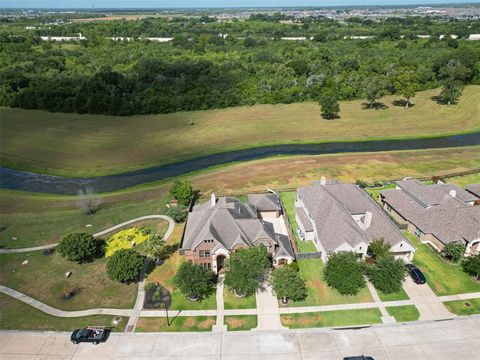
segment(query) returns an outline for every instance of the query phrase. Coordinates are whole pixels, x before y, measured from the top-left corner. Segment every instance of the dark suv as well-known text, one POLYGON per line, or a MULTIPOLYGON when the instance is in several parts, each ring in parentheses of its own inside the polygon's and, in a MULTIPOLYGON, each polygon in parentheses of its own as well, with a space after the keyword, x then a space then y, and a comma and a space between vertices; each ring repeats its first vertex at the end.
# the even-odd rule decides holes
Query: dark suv
POLYGON ((87 327, 83 329, 78 329, 74 331, 71 335, 71 339, 72 343, 77 344, 83 342, 90 342, 96 345, 107 340, 109 329, 104 327, 87 327))
POLYGON ((406 264, 407 269, 413 281, 417 284, 424 284, 426 281, 424 274, 414 265, 412 264, 406 264))

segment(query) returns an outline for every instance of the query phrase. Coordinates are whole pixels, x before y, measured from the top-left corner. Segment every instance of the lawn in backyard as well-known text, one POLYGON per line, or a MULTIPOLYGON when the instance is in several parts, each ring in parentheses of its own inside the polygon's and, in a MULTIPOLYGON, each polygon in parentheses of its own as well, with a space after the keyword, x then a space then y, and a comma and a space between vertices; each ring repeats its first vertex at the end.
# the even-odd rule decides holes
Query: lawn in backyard
POLYGON ((419 319, 420 314, 418 310, 415 305, 406 305, 404 306, 403 306, 386 307, 387 312, 396 319, 397 322, 400 322, 415 321, 419 319))
POLYGON ((327 285, 323 277, 323 262, 319 259, 312 259, 310 260, 299 260, 298 262, 300 274, 306 282, 308 296, 304 301, 294 302, 292 301, 286 306, 291 307, 311 306, 324 305, 345 304, 371 302, 373 300, 367 287, 361 289, 357 295, 350 296, 348 295, 342 295, 336 290, 327 285))
MULTIPOLYGON (((320 119, 319 106, 317 102, 309 102, 289 104, 242 106, 224 109, 151 115, 138 115, 125 117, 101 115, 53 113, 45 111, 2 108, 0 141, 2 145, 0 160, 3 166, 22 169, 40 173, 75 176, 105 175, 140 169, 234 149, 272 144, 299 143, 344 140, 363 140, 383 138, 401 138, 427 136, 476 130, 480 129, 480 86, 466 86, 457 105, 453 106, 440 105, 430 98, 439 94, 439 89, 418 92, 415 97, 415 106, 409 109, 390 105, 385 110, 364 109, 362 105, 366 100, 345 101, 340 104, 340 118, 333 121, 320 119), (92 125, 96 130, 92 136, 92 125)), ((398 95, 389 95, 379 100, 388 105, 398 99, 398 95)))
POLYGON ((4 330, 31 330, 54 331, 70 331, 87 326, 109 326, 115 331, 123 331, 128 321, 127 317, 120 317, 119 325, 113 325, 112 321, 115 316, 107 315, 96 315, 81 317, 75 317, 65 318, 52 316, 23 303, 4 294, 0 294, 0 328, 4 330))
POLYGON ((43 251, 12 254, 0 254, 0 283, 56 308, 64 310, 80 310, 94 308, 132 308, 135 302, 138 287, 137 283, 123 284, 109 279, 106 274, 106 258, 100 258, 88 263, 80 264, 68 261, 55 252, 46 256, 43 251), (73 292, 75 295, 67 300, 65 295, 73 292), (65 272, 73 272, 69 278, 65 278, 65 272), (21 264, 28 259, 28 264, 21 264))
POLYGON ((320 312, 301 313, 289 314, 282 314, 281 319, 282 325, 292 329, 301 328, 324 327, 334 327, 360 325, 364 325, 381 323, 381 314, 379 309, 375 308, 371 308, 367 309, 340 310, 320 312))
POLYGON ((253 329, 257 327, 257 315, 232 315, 230 316, 225 316, 224 321, 227 326, 227 331, 244 331, 253 329))
POLYGON ((385 294, 378 290, 377 291, 378 294, 382 302, 383 301, 391 301, 408 300, 409 298, 403 287, 402 287, 400 291, 397 293, 385 294))
POLYGON ((169 318, 170 324, 168 326, 166 317, 140 317, 137 323, 135 331, 138 332, 207 332, 212 330, 212 326, 216 323, 216 316, 178 316, 169 318))
POLYGON ((448 178, 445 180, 447 183, 451 183, 460 187, 461 188, 463 188, 467 185, 472 184, 476 184, 480 183, 480 171, 477 172, 473 174, 472 174, 448 178))
POLYGON ((460 264, 454 264, 446 261, 438 254, 433 251, 428 245, 420 243, 413 235, 405 231, 405 234, 415 246, 416 250, 413 262, 424 274, 429 285, 436 294, 440 296, 474 292, 480 292, 480 283, 476 282, 473 278, 463 271, 460 264))
POLYGON ((255 294, 244 298, 239 298, 235 297, 233 293, 229 288, 225 286, 224 291, 224 309, 256 309, 256 298, 255 294))
POLYGON ((474 299, 458 300, 452 301, 448 301, 443 303, 447 308, 451 312, 457 315, 467 315, 480 314, 480 298, 474 299))
POLYGON ((372 197, 375 201, 379 201, 380 193, 385 190, 394 189, 395 189, 396 185, 394 183, 383 186, 375 187, 369 187, 365 189, 372 197))

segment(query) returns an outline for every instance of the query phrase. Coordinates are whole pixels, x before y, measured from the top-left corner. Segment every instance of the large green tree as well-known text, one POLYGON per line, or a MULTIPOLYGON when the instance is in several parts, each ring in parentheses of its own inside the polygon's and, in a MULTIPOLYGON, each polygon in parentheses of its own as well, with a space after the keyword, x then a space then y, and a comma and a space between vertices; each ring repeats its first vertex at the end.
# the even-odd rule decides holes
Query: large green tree
POLYGON ((336 91, 331 88, 329 88, 322 90, 319 99, 319 104, 321 107, 321 116, 326 119, 336 119, 339 115, 340 108, 336 91))
POLYGON ((202 299, 210 295, 214 291, 213 282, 213 273, 208 269, 200 265, 192 264, 188 262, 184 262, 179 268, 174 278, 174 283, 180 290, 185 297, 192 299, 202 299))
POLYGON ((83 233, 71 233, 62 239, 57 247, 57 251, 65 258, 70 261, 78 261, 78 262, 91 260, 97 255, 98 251, 98 244, 91 234, 83 233))
POLYGON ((473 276, 478 280, 480 280, 480 252, 479 254, 473 255, 468 257, 463 260, 462 265, 464 271, 473 276))
POLYGON ((415 71, 411 70, 402 71, 396 78, 394 85, 398 93, 405 97, 405 107, 408 108, 411 104, 410 99, 415 96, 416 91, 418 82, 417 76, 415 71))
POLYGON ((370 280, 376 288, 385 294, 398 293, 402 288, 402 283, 406 275, 406 269, 404 261, 401 259, 397 259, 392 255, 388 254, 381 257, 376 260, 375 264, 371 265, 367 268, 367 274, 370 280))
POLYGON ((187 206, 192 198, 194 194, 191 182, 187 180, 176 180, 170 190, 170 194, 182 204, 182 205, 187 206))
POLYGON ((295 301, 299 301, 304 300, 307 296, 307 291, 304 280, 299 274, 299 273, 290 267, 286 266, 283 266, 273 270, 270 282, 277 298, 284 300, 284 301, 288 299, 295 301))
POLYGON ((329 286, 339 291, 340 294, 345 295, 356 295, 360 290, 366 286, 366 283, 364 278, 365 270, 365 263, 359 259, 356 253, 352 252, 336 252, 331 254, 328 259, 324 269, 324 278, 329 286))
POLYGON ((385 81, 381 78, 377 76, 374 76, 367 80, 364 90, 364 95, 368 103, 370 108, 373 108, 375 104, 378 99, 385 95, 386 91, 386 86, 385 81))
POLYGON ((107 275, 110 279, 115 280, 121 282, 127 282, 138 281, 141 272, 144 264, 143 257, 139 253, 132 249, 121 249, 115 253, 107 259, 107 275))
POLYGON ((367 252, 368 253, 375 259, 377 259, 390 254, 390 245, 384 242, 384 238, 374 240, 369 244, 367 252))
POLYGON ((453 262, 458 262, 462 257, 465 251, 465 245, 461 242, 452 242, 445 245, 442 251, 442 253, 445 257, 453 262))

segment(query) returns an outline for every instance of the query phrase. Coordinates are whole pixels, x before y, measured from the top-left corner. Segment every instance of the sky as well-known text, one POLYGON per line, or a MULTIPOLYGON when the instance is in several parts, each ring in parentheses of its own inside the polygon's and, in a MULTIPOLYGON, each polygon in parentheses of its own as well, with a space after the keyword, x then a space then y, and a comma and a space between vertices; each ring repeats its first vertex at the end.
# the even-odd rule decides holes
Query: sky
POLYGON ((400 5, 423 4, 458 3, 473 2, 479 4, 480 0, 373 0, 269 0, 0 0, 0 8, 92 8, 93 5, 96 8, 178 8, 185 7, 189 8, 220 7, 275 7, 298 6, 347 6, 370 5, 400 5))

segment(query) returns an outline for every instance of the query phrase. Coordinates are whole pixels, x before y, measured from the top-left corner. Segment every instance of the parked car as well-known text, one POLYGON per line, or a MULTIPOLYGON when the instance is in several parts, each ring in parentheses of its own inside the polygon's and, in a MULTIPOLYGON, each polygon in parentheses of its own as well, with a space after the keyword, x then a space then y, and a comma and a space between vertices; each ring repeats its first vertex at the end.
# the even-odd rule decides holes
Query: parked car
POLYGON ((415 265, 411 264, 406 264, 407 269, 413 281, 417 284, 422 284, 426 283, 426 280, 424 275, 415 265))
POLYGON ((375 360, 372 357, 368 356, 361 355, 359 356, 354 356, 348 357, 344 357, 343 360, 375 360))
POLYGON ((107 340, 109 329, 105 327, 85 327, 87 328, 79 329, 75 330, 71 335, 71 339, 72 343, 76 344, 84 342, 90 342, 96 345, 107 340))

